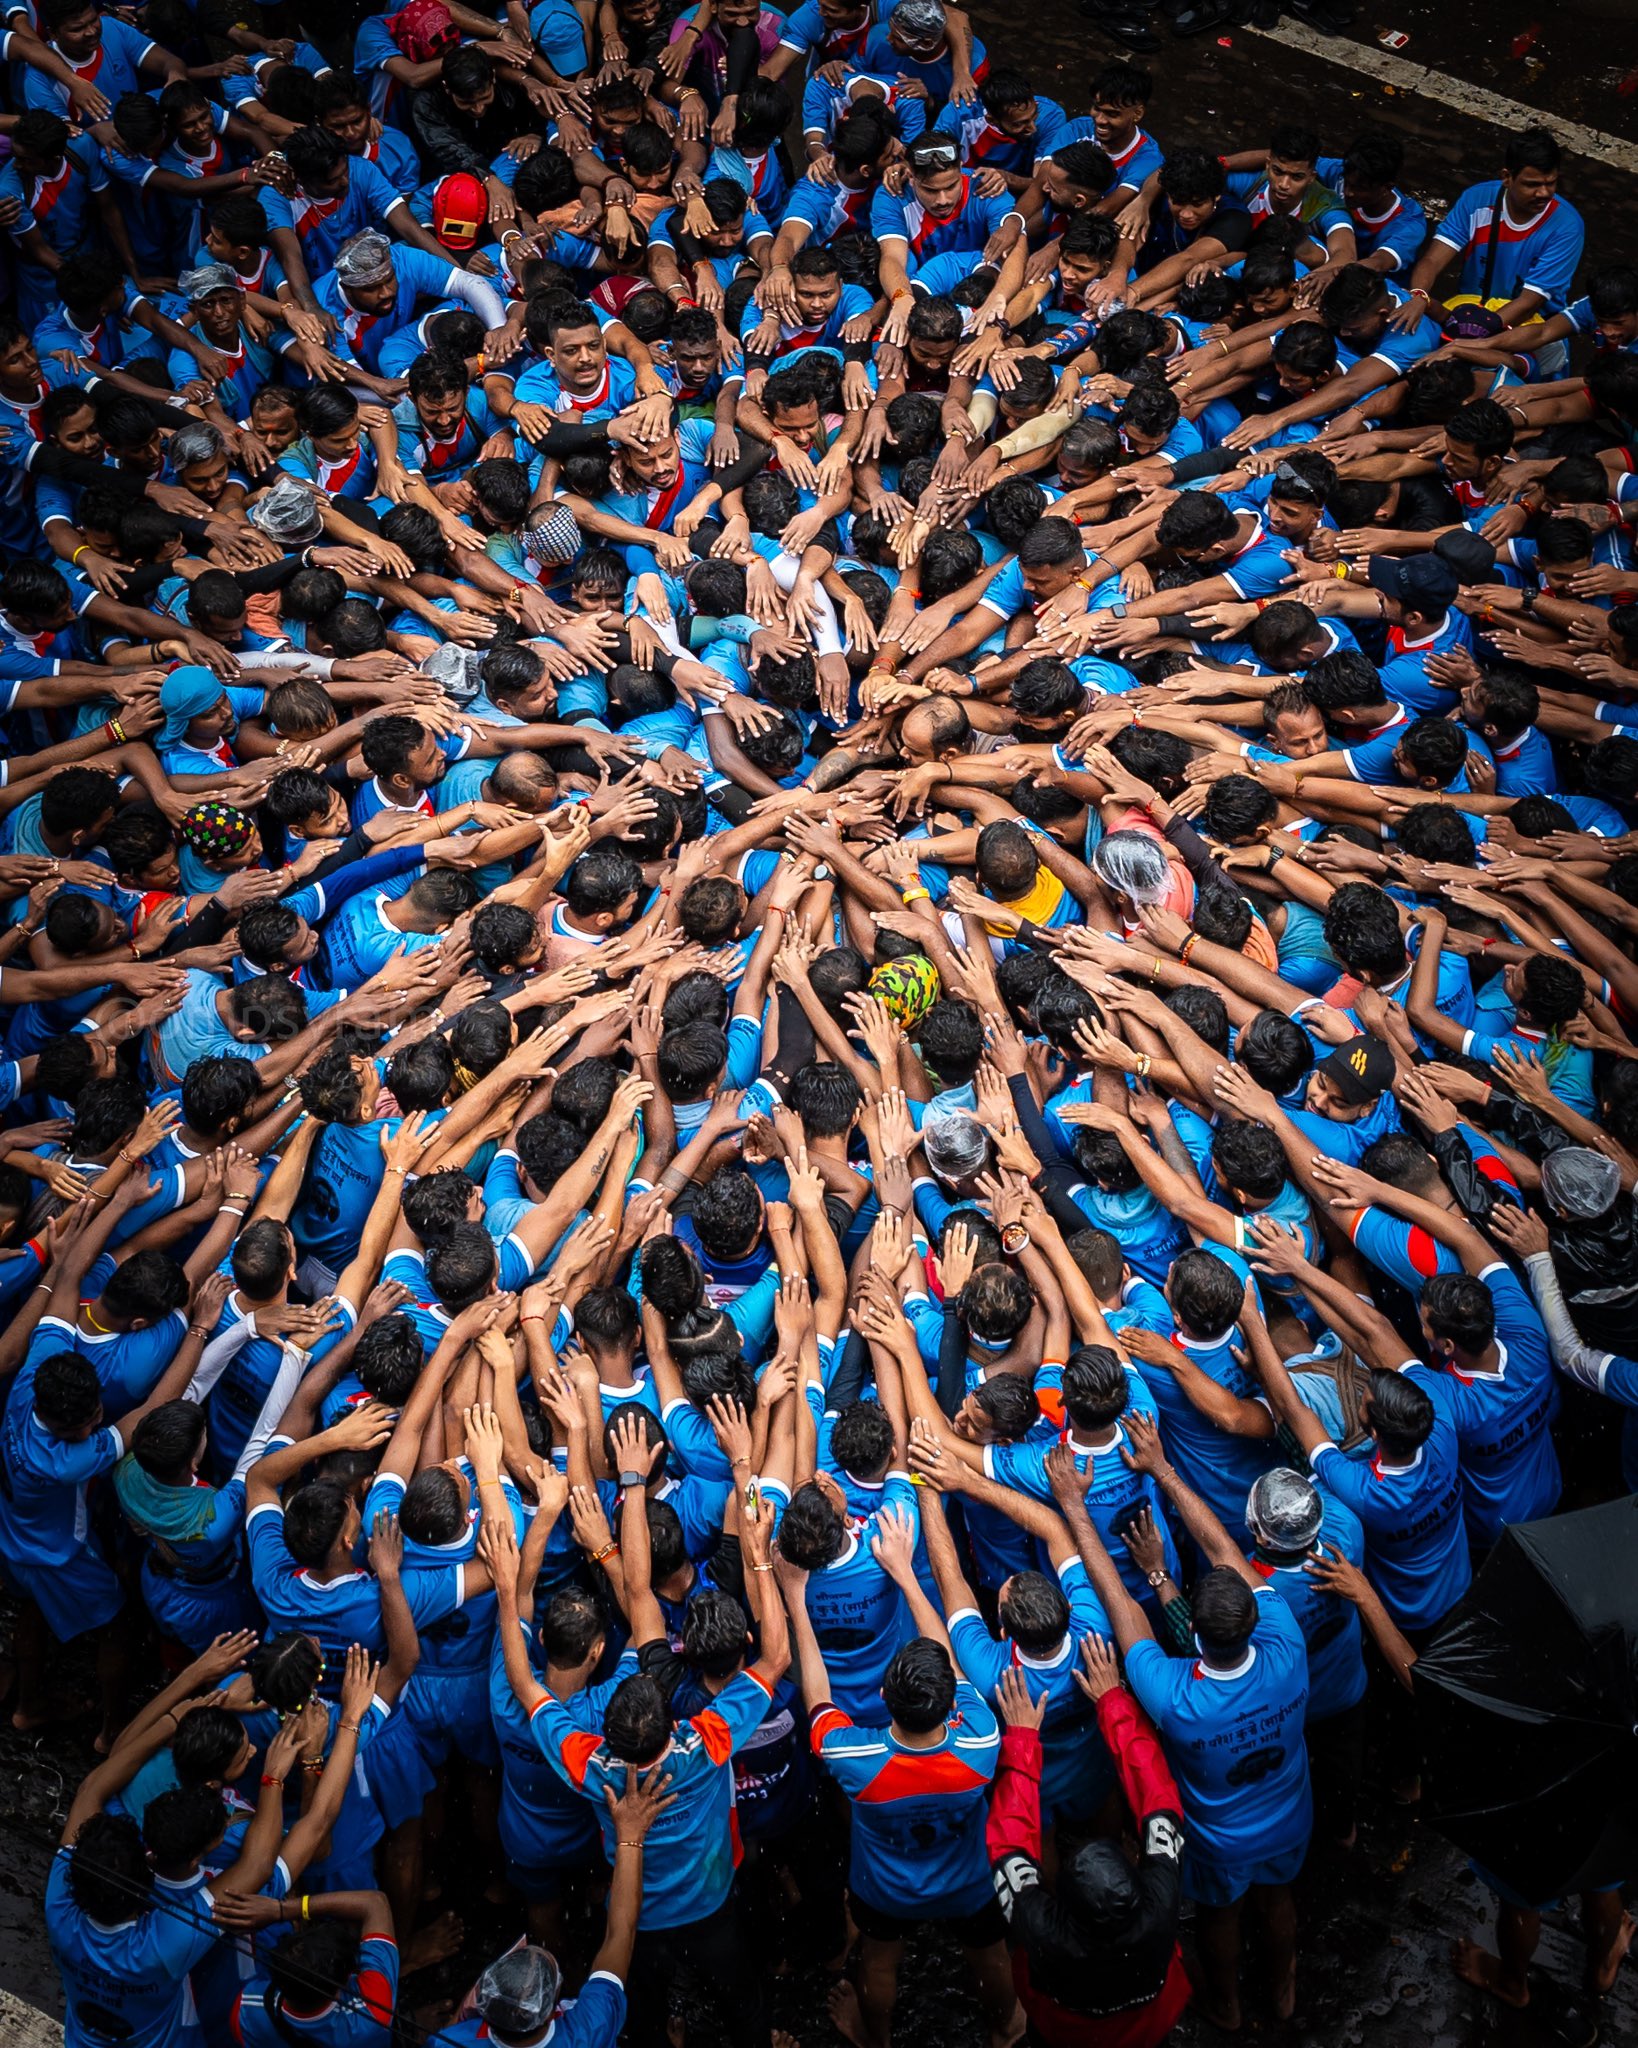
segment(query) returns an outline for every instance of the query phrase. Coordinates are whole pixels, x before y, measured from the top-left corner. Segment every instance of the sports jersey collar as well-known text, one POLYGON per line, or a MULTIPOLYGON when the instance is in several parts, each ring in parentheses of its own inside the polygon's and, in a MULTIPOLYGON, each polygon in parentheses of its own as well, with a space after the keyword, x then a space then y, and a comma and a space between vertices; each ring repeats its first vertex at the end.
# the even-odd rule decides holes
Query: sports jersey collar
POLYGON ((1245 1676, 1252 1669, 1257 1657, 1256 1645, 1248 1644, 1244 1657, 1232 1668, 1213 1667, 1202 1658, 1196 1659, 1193 1676, 1221 1683, 1233 1682, 1245 1676))
POLYGON ((1072 1455, 1078 1458, 1089 1458, 1117 1450, 1126 1440, 1125 1434, 1117 1421, 1113 1427, 1113 1434, 1108 1443, 1096 1445, 1081 1443, 1071 1431, 1066 1432, 1065 1440, 1072 1455))
POLYGON ((327 1581, 316 1580, 307 1568, 300 1568, 296 1574, 297 1579, 311 1590, 328 1593, 338 1587, 364 1581, 368 1575, 362 1570, 357 1569, 341 1574, 327 1581))
POLYGON ((1392 1465, 1383 1463, 1379 1450, 1371 1461, 1371 1469, 1377 1478, 1388 1478, 1404 1476, 1417 1470, 1422 1465, 1424 1447, 1419 1445, 1414 1458, 1404 1464, 1392 1465))
POLYGON ((1502 1385, 1506 1379, 1508 1357, 1506 1345, 1499 1338, 1495 1340, 1498 1361, 1495 1369, 1469 1372, 1459 1371, 1453 1366, 1448 1368, 1451 1377, 1464 1385, 1484 1384, 1491 1385, 1502 1385))
POLYGON ((1061 1668, 1075 1655, 1075 1646, 1066 1634, 1065 1639, 1056 1652, 1046 1656, 1036 1656, 1025 1652, 1015 1644, 1011 1647, 1014 1664, 1021 1668, 1039 1671, 1049 1671, 1061 1668))

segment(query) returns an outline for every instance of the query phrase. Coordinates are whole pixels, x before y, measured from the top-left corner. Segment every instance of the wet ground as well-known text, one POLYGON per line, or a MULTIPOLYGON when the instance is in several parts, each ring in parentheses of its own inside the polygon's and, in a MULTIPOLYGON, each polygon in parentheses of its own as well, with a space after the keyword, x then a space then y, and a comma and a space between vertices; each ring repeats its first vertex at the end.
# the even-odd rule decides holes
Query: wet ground
MULTIPOLYGON (((1300 1955, 1297 2015, 1280 2025, 1257 1997, 1255 1930, 1248 1943, 1246 2033, 1271 2048, 1554 2048, 1562 2002, 1577 1991, 1584 1956, 1572 1916, 1550 1914, 1537 1962, 1537 1992, 1529 2013, 1504 2012, 1455 1979, 1446 1962, 1451 1941, 1468 1934, 1491 1946, 1492 1902, 1458 1853, 1391 1798, 1385 1760, 1371 1752, 1359 1839, 1352 1852, 1316 1850, 1298 1892, 1300 1955)), ((26 1738, 0 1716, 0 1988, 49 2013, 62 2009, 37 1907, 70 1790, 91 1763, 89 1722, 26 1738)), ((482 1968, 523 1930, 514 1910, 482 1903, 483 1874, 466 1846, 452 1840, 445 1863, 443 1904, 462 1903, 468 1938, 454 1962, 408 1981, 407 2000, 414 2017, 401 2039, 420 2048, 482 1968)), ((922 1938, 908 1952, 895 2034, 896 2048, 985 2048, 985 2032, 965 1987, 959 1951, 922 1938)), ((842 2048, 826 2016, 826 1980, 815 1970, 781 1975, 774 1986, 773 2017, 806 2048, 842 2048)), ((1629 1961, 1604 2008, 1601 2040, 1610 2044, 1638 2042, 1638 1969, 1629 1961)), ((687 2002, 688 2048, 721 2048, 722 2036, 709 2014, 687 2002)), ((1215 2048, 1225 2036, 1187 2015, 1172 2038, 1183 2048, 1215 2048)), ((569 1949, 588 1951, 597 1937, 586 1913, 574 1915, 569 1949)), ((10 1631, 0 1609, 0 1644, 10 1631)), ((64 1678, 80 1679, 76 1658, 64 1678)))
MULTIPOLYGON (((1147 124, 1158 139, 1224 150, 1256 146, 1277 119, 1307 122, 1338 152, 1365 124, 1380 124, 1402 137, 1406 147, 1406 182, 1432 214, 1440 213, 1464 186, 1499 173, 1504 131, 1432 98, 1398 91, 1367 75, 1238 27, 1179 42, 1168 38, 1159 52, 1138 59, 1153 69, 1158 83, 1147 124)), ((1565 121, 1638 143, 1638 4, 1633 0, 1370 0, 1343 37, 1376 54, 1379 31, 1399 31, 1410 39, 1398 56, 1535 109, 1549 128, 1565 121), (1528 51, 1511 53, 1528 36, 1528 51)), ((1042 89, 1074 112, 1085 110, 1087 80, 1101 64, 1128 51, 1084 22, 1072 0, 972 0, 971 11, 989 48, 1023 65, 1042 89)), ((1589 223, 1589 243, 1607 260, 1638 262, 1638 209, 1634 176, 1570 152, 1561 188, 1589 223)))

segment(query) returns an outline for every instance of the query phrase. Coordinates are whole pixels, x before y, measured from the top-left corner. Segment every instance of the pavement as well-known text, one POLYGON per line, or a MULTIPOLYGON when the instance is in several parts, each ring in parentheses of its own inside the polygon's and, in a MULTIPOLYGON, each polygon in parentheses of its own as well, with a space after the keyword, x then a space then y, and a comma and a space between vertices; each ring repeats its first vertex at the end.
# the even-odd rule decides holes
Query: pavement
MULTIPOLYGON (((1567 156, 1560 190, 1596 228, 1598 253, 1608 260, 1638 263, 1638 209, 1632 204, 1638 160, 1638 6, 1625 0, 1381 0, 1340 37, 1319 36, 1288 14, 1271 34, 1240 27, 1180 41, 1166 37, 1159 52, 1138 58, 1158 79, 1146 125, 1161 140, 1224 150, 1256 146, 1278 120, 1304 121, 1340 151, 1360 128, 1377 124, 1402 137, 1406 148, 1405 182, 1436 218, 1466 185, 1497 174, 1507 134, 1537 124, 1555 130, 1567 156), (1382 29, 1406 34, 1406 46, 1390 53, 1376 39, 1382 29), (1510 51, 1534 29, 1530 51, 1517 59, 1510 51)), ((1020 9, 1004 0, 971 0, 980 38, 1029 70, 1039 88, 1075 112, 1086 108, 1088 80, 1103 63, 1131 52, 1092 26, 1067 0, 1045 0, 1027 10, 1028 34, 1019 40, 1020 9)))

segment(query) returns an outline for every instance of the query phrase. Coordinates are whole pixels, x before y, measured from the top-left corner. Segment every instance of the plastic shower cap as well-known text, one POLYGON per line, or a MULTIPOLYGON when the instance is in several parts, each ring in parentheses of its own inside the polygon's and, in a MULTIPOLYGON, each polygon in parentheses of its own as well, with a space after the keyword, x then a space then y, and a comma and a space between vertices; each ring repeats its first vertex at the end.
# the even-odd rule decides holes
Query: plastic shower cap
POLYGON ((1138 905, 1161 903, 1166 896, 1171 882, 1164 849, 1151 834, 1126 828, 1108 834, 1095 849, 1092 862, 1099 877, 1111 887, 1138 905))
POLYGON ((1550 1152, 1542 1164, 1542 1187, 1550 1203, 1563 1214, 1577 1221, 1593 1221, 1605 1215, 1615 1203, 1622 1180, 1617 1163, 1590 1148, 1567 1147, 1550 1152))

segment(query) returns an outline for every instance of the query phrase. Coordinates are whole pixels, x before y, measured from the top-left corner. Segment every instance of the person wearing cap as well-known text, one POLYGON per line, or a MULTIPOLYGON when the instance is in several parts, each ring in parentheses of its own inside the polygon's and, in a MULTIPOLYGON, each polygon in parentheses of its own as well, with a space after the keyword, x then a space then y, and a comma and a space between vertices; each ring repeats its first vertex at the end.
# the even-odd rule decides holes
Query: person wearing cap
POLYGON ((1395 1623, 1417 1649, 1423 1646, 1471 1583, 1472 1571, 1464 1521, 1460 1446, 1451 1419, 1407 1369, 1416 1364, 1393 1325, 1362 1300, 1349 1312, 1355 1349, 1370 1372, 1370 1387, 1361 1405, 1361 1421, 1372 1445, 1364 1459, 1346 1455, 1296 1389, 1286 1366, 1258 1320, 1246 1321, 1252 1363, 1272 1410, 1307 1455, 1317 1482, 1355 1513, 1366 1535, 1365 1571, 1395 1623))
POLYGON ((1300 1627, 1308 1653, 1309 1693, 1305 1729, 1314 1794, 1316 1828, 1324 1837, 1345 1847, 1353 1844, 1364 1757, 1367 1675, 1359 1610, 1318 1581, 1309 1567, 1337 1554, 1358 1568, 1364 1563, 1365 1534, 1354 1512, 1304 1474, 1282 1466, 1260 1477, 1248 1497, 1246 1521, 1253 1540, 1248 1559, 1254 1570, 1286 1603, 1300 1627))
MULTIPOLYGON (((1053 1491, 1121 1648, 1126 1682, 1156 1727, 1183 1799, 1182 1891, 1196 1903, 1201 1969, 1196 1995, 1200 2010, 1230 2031, 1240 2024, 1240 1921, 1249 1896, 1262 1921, 1268 1989, 1276 2014, 1289 2017, 1296 1997, 1295 1911, 1290 1890, 1307 1853, 1314 1811, 1303 1727, 1309 1692, 1307 1646, 1290 1608, 1246 1559, 1220 1519, 1172 1466, 1153 1423, 1134 1415, 1129 1425, 1131 1462, 1150 1474, 1205 1563, 1190 1600, 1197 1656, 1191 1660, 1168 1657, 1154 1637, 1148 1617, 1127 1590, 1082 1500, 1073 1460, 1060 1448, 1047 1461, 1053 1491)), ((1245 1329, 1267 1339, 1259 1317, 1247 1315, 1245 1329)), ((1234 1519, 1245 1515, 1242 1495, 1234 1519)))
POLYGON ((1309 1169, 1315 1151, 1352 1165, 1377 1138, 1398 1130, 1401 1121, 1393 1088, 1398 1072, 1396 1057, 1387 1042, 1363 1033, 1318 1060, 1306 1079, 1301 1107, 1287 1108, 1238 1065, 1219 1068, 1214 1085, 1218 1100, 1240 1114, 1266 1122, 1280 1139, 1299 1185, 1311 1185, 1309 1169))
POLYGON ((542 1947, 523 1941, 485 1968, 457 2016, 438 2030, 438 2039, 452 2048, 475 2048, 490 2042, 498 2048, 542 2048, 549 2041, 557 2048, 616 2048, 624 2023, 642 1890, 645 1848, 650 1831, 674 1797, 667 1774, 657 1773, 641 1784, 633 1773, 619 1796, 607 1794, 614 1835, 613 1875, 608 1894, 603 1937, 584 1982, 574 1999, 560 2003, 563 1976, 555 1958, 542 1947))
POLYGON ((263 692, 258 688, 224 685, 220 677, 202 665, 190 664, 174 669, 161 686, 160 705, 166 719, 155 740, 161 764, 174 788, 187 793, 226 792, 243 786, 244 779, 230 742, 241 718, 259 715, 263 707, 263 692))
POLYGON ((860 68, 893 77, 906 73, 924 85, 930 108, 936 112, 947 100, 958 105, 972 105, 988 69, 988 59, 964 9, 944 6, 943 0, 898 0, 884 22, 879 20, 866 41, 860 68))
MULTIPOLYGON (((206 411, 218 414, 215 424, 229 428, 249 410, 258 392, 272 379, 277 365, 276 349, 251 334, 244 324, 245 296, 237 273, 225 264, 208 263, 182 273, 177 287, 188 304, 190 321, 224 363, 226 373, 215 385, 206 411)), ((168 364, 178 391, 200 382, 197 362, 183 351, 172 351, 168 364)))
POLYGON ((335 321, 334 349, 340 360, 369 373, 363 380, 368 387, 379 376, 382 345, 394 334, 411 324, 420 302, 454 300, 473 309, 491 332, 506 326, 506 309, 488 281, 450 262, 448 255, 394 242, 374 228, 368 228, 338 248, 332 269, 316 281, 315 294, 321 311, 335 321))

